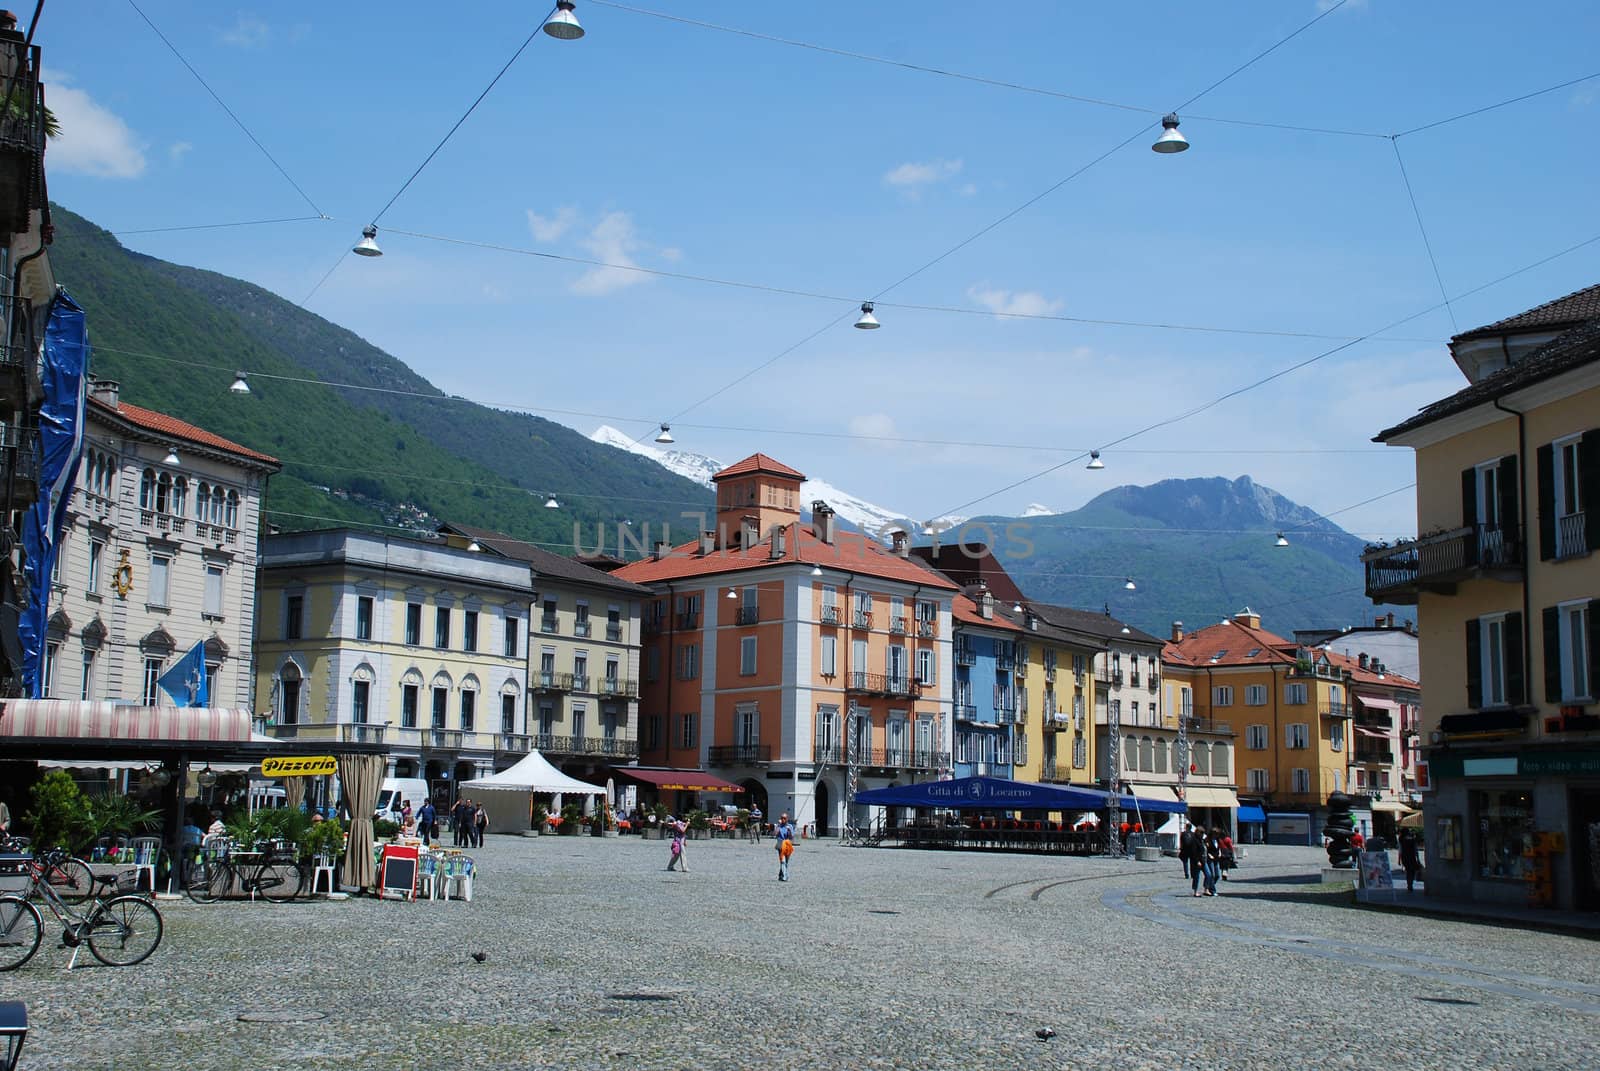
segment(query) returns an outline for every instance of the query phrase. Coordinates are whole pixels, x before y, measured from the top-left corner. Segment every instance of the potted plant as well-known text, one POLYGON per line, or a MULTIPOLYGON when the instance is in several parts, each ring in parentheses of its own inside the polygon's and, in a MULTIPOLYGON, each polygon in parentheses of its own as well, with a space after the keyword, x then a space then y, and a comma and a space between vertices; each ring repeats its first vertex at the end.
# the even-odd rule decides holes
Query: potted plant
POLYGON ((385 819, 373 819, 374 841, 391 840, 398 835, 400 827, 398 823, 385 819))
POLYGON ((51 770, 31 788, 33 808, 24 816, 24 822, 31 832, 32 841, 36 848, 63 847, 76 852, 93 837, 92 817, 88 802, 66 770, 51 770))
POLYGON ((618 836, 618 831, 617 821, 608 801, 603 799, 591 823, 591 831, 594 836, 618 836))
POLYGON ((706 839, 710 826, 709 815, 704 810, 695 810, 688 815, 688 825, 694 839, 706 839))
POLYGON ((578 834, 582 816, 580 806, 575 803, 568 803, 563 806, 560 816, 561 820, 560 833, 567 836, 574 836, 578 834))
POLYGON ((534 832, 541 835, 548 832, 548 810, 542 802, 534 802, 530 809, 530 815, 531 827, 534 832))
POLYGON ((656 802, 649 811, 655 820, 653 827, 657 839, 666 839, 667 820, 669 816, 668 808, 662 802, 656 802))
POLYGON ((314 824, 304 838, 300 845, 300 858, 305 859, 321 859, 328 860, 330 864, 343 856, 345 845, 345 829, 339 821, 333 820, 314 824))

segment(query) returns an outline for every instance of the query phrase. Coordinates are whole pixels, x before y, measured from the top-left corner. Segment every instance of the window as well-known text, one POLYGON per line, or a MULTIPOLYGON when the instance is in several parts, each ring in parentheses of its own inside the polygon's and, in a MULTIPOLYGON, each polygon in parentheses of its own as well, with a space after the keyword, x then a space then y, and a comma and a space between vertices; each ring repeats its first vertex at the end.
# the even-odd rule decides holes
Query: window
POLYGON ((591 624, 589 614, 589 608, 586 603, 578 602, 575 611, 574 635, 580 637, 588 637, 591 633, 591 624))
POLYGON ((1589 507, 1598 504, 1589 500, 1596 495, 1596 481, 1600 474, 1600 429, 1564 438, 1537 448, 1537 465, 1539 489, 1540 553, 1542 559, 1564 559, 1600 548, 1600 526, 1586 518, 1589 507))
POLYGON ((476 692, 470 689, 462 689, 460 701, 460 727, 463 732, 473 732, 475 728, 475 712, 476 692))
POLYGON ((1345 723, 1341 720, 1336 720, 1330 723, 1329 736, 1330 746, 1333 751, 1343 751, 1345 741, 1345 723))
POLYGON ((1154 772, 1155 752, 1155 746, 1152 738, 1147 736, 1139 739, 1139 769, 1144 772, 1154 772))
POLYGON ((1305 705, 1308 701, 1307 685, 1301 681, 1285 685, 1285 705, 1305 705))
POLYGON ((1291 749, 1303 749, 1309 746, 1309 726, 1305 723, 1292 723, 1285 726, 1285 747, 1291 749))
POLYGON ((1191 772, 1199 776, 1210 776, 1210 748, 1203 742, 1194 742, 1191 746, 1191 772))
POLYGON ((1252 706, 1264 706, 1267 702, 1267 687, 1263 685, 1248 685, 1245 689, 1245 704, 1252 706))
POLYGON ((1074 768, 1085 769, 1087 762, 1087 740, 1081 736, 1076 736, 1073 742, 1072 753, 1072 761, 1074 768))
POLYGON ((145 469, 141 475, 139 495, 139 508, 146 511, 154 509, 155 499, 155 476, 152 469, 145 469))
POLYGON ((553 733, 555 721, 554 705, 547 703, 541 703, 539 707, 538 716, 539 734, 547 736, 553 733))
POLYGON ((1213 775, 1219 777, 1225 777, 1231 780, 1232 774, 1231 766, 1229 762, 1229 749, 1227 744, 1221 740, 1212 745, 1211 763, 1213 775))
POLYGON ((445 687, 435 686, 432 691, 432 729, 443 729, 446 723, 449 689, 445 687))
POLYGON ((1247 784, 1249 791, 1256 793, 1264 793, 1268 791, 1270 782, 1268 770, 1263 768, 1249 768, 1247 772, 1247 784))
POLYGON ((89 544, 88 571, 86 590, 89 594, 98 594, 100 590, 100 581, 101 563, 106 545, 102 541, 91 540, 89 544))
POLYGON ((1233 705, 1233 690, 1232 686, 1215 686, 1213 689, 1213 706, 1229 706, 1233 705))
POLYGON ((680 725, 679 738, 681 748, 696 748, 696 740, 697 716, 693 714, 683 714, 679 716, 680 725))
POLYGON ((356 724, 367 724, 369 717, 370 682, 363 680, 357 680, 352 683, 352 722, 356 724))
POLYGON ((574 654, 573 665, 573 687, 575 691, 587 691, 589 686, 587 670, 587 654, 582 652, 574 654))
POLYGON ((824 585, 822 588, 822 605, 824 609, 833 609, 837 607, 838 603, 838 590, 836 586, 832 585, 824 585))
POLYGON ((1130 701, 1130 724, 1135 725, 1139 725, 1140 703, 1136 700, 1130 701))
POLYGON ((1179 692, 1181 716, 1187 718, 1192 717, 1193 711, 1193 697, 1191 689, 1187 686, 1180 688, 1179 692))
POLYGON ((825 677, 834 677, 837 673, 837 638, 830 635, 822 637, 821 644, 820 674, 825 677))
POLYGON ((82 650, 81 665, 82 670, 80 699, 86 701, 92 700, 93 694, 94 665, 96 653, 95 649, 86 647, 82 650))
POLYGON ((464 626, 463 650, 467 652, 476 652, 478 643, 478 611, 466 610, 464 614, 463 628, 464 626))
POLYGON ((1307 794, 1311 792, 1310 781, 1310 771, 1306 768, 1293 768, 1291 772, 1291 792, 1298 794, 1307 794))
POLYGON ((558 629, 557 608, 558 604, 556 599, 545 599, 542 605, 541 631, 545 633, 556 633, 558 629))
POLYGON ((224 570, 221 565, 207 564, 205 568, 205 582, 203 612, 203 616, 220 619, 223 615, 223 592, 224 570))
POLYGON ((227 528, 234 529, 239 528, 239 505, 240 501, 238 493, 230 490, 227 494, 225 502, 225 509, 223 521, 227 528))
POLYGON ((169 583, 171 558, 165 555, 153 554, 151 558, 149 594, 148 598, 150 605, 158 607, 169 607, 169 583))
POLYGON ((1466 622, 1468 706, 1475 708, 1490 708, 1507 706, 1522 701, 1524 696, 1522 630, 1522 615, 1517 612, 1482 617, 1466 622))
POLYGON ((740 675, 745 676, 755 675, 757 671, 757 637, 742 637, 740 643, 740 675))
POLYGON ((55 554, 52 560, 51 577, 51 583, 59 585, 61 582, 61 573, 66 555, 69 533, 63 533, 55 549, 55 554))
POLYGON ((646 652, 646 681, 653 682, 660 680, 662 653, 660 647, 651 647, 646 652))
POLYGON ((1246 727, 1246 749, 1251 750, 1266 750, 1269 746, 1269 726, 1262 724, 1253 724, 1246 727))
POLYGON ((917 652, 917 678, 923 685, 933 685, 936 679, 936 652, 931 649, 922 649, 917 652))
POLYGON ((407 729, 415 729, 417 724, 419 701, 419 687, 414 684, 402 685, 401 727, 407 729))
POLYGON ((740 704, 735 710, 734 728, 735 744, 744 747, 756 747, 759 743, 760 718, 756 705, 752 704, 740 704))
POLYGON ((699 675, 699 657, 698 644, 687 644, 679 648, 678 669, 678 679, 683 680, 697 679, 699 675))
POLYGON ((361 596, 357 598, 356 613, 356 639, 361 640, 372 640, 374 606, 374 598, 367 596, 361 596))
POLYGON ((505 734, 515 733, 516 696, 512 694, 502 694, 501 699, 501 732, 505 734))
POLYGON ((649 714, 642 719, 641 730, 642 739, 641 744, 642 751, 654 751, 660 744, 660 726, 661 716, 656 714, 649 714))
POLYGON ((283 724, 291 725, 300 723, 302 681, 293 668, 289 667, 282 678, 280 688, 281 704, 280 719, 283 724))
POLYGON ((1138 768, 1138 743, 1137 738, 1129 737, 1122 742, 1122 747, 1124 758, 1123 766, 1125 771, 1136 772, 1138 768))
POLYGON ((1600 605, 1600 600, 1585 600, 1564 603, 1544 610, 1543 617, 1546 699, 1553 704, 1577 701, 1588 702, 1593 698, 1595 678, 1600 672, 1596 647, 1592 639, 1591 624, 1596 619, 1595 608, 1600 605))
POLYGON ((435 649, 448 649, 451 631, 451 610, 447 607, 436 607, 436 615, 434 645, 435 649))
POLYGON ((285 601, 284 631, 283 635, 285 640, 296 640, 302 637, 304 602, 304 597, 300 595, 287 595, 285 601))
POLYGON ((41 679, 41 697, 46 698, 55 698, 54 689, 54 680, 60 647, 60 643, 45 643, 41 679))
POLYGON ((896 644, 888 647, 886 653, 886 676, 890 679, 891 686, 904 689, 907 685, 909 665, 906 646, 896 644))
POLYGON ((422 605, 417 603, 409 603, 407 607, 404 643, 410 646, 420 646, 420 636, 422 613, 422 605))
POLYGON ((506 616, 504 620, 504 638, 503 655, 508 658, 516 658, 519 653, 519 619, 511 616, 506 616))

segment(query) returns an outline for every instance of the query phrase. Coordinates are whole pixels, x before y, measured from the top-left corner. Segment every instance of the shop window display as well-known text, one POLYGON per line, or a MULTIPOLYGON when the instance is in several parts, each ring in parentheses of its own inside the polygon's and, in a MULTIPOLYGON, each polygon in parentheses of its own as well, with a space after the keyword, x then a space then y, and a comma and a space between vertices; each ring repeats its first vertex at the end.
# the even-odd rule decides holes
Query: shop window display
POLYGON ((1534 828, 1534 811, 1532 797, 1528 792, 1516 790, 1485 790, 1471 792, 1473 813, 1477 826, 1476 862, 1480 878, 1522 880, 1528 868, 1528 861, 1523 854, 1534 828))

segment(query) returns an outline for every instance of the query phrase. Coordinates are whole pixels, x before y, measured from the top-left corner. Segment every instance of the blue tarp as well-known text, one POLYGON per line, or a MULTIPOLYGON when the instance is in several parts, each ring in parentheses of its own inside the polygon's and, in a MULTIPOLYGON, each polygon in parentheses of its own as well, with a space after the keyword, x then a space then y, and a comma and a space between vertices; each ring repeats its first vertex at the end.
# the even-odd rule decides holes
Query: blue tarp
MULTIPOLYGON (((1109 806, 1109 794, 1102 790, 1060 785, 1031 783, 984 777, 971 777, 959 779, 861 791, 856 794, 854 802, 871 805, 955 809, 1031 810, 1106 810, 1109 806)), ((1184 803, 1174 800, 1148 800, 1141 798, 1136 802, 1141 811, 1184 813, 1184 803)), ((1135 808, 1135 798, 1126 795, 1119 797, 1119 806, 1130 814, 1135 808)))
POLYGON ((1241 804, 1237 810, 1237 820, 1241 823, 1264 823, 1266 819, 1263 807, 1253 804, 1241 804))

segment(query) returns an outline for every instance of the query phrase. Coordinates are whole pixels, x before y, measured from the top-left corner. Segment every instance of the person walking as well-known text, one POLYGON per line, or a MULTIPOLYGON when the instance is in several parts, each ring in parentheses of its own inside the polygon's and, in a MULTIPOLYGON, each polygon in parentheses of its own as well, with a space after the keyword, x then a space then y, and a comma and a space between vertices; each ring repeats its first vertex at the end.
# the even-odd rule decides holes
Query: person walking
POLYGON ((458 798, 450 810, 450 821, 452 829, 452 846, 461 848, 465 843, 465 828, 467 824, 465 817, 466 800, 458 798))
POLYGON ((1228 880, 1228 872, 1236 866, 1234 841, 1225 829, 1223 831, 1219 841, 1220 851, 1220 878, 1224 881, 1228 880))
POLYGON ((413 824, 414 814, 411 802, 408 798, 403 801, 403 806, 400 811, 399 820, 402 833, 410 835, 415 833, 415 828, 413 824))
POLYGON ((779 858, 778 869, 778 880, 785 882, 789 880, 789 860, 793 853, 795 830, 786 813, 782 813, 775 829, 776 846, 779 858))
POLYGON ((1401 830, 1399 840, 1399 860, 1405 872, 1407 891, 1414 892, 1415 882, 1422 869, 1421 846, 1415 830, 1408 828, 1401 830))
POLYGON ((474 846, 482 849, 485 834, 489 824, 489 817, 480 802, 473 809, 473 826, 474 846))
POLYGON ((763 814, 758 804, 752 803, 748 819, 748 835, 758 843, 763 837, 764 832, 762 823, 763 819, 763 814))
POLYGON ((1192 895, 1198 897, 1202 895, 1201 886, 1205 871, 1205 840, 1203 832, 1197 828, 1191 828, 1187 860, 1192 895))
POLYGON ((431 846, 436 836, 437 811, 431 799, 425 800, 417 814, 417 833, 424 843, 431 846))
POLYGON ((1192 861, 1194 854, 1194 843, 1196 836, 1195 826, 1191 823, 1186 823, 1185 827, 1180 834, 1178 844, 1178 853, 1182 865, 1185 880, 1191 880, 1192 861))
POLYGON ((685 842, 688 825, 681 819, 677 819, 668 824, 672 835, 671 839, 669 863, 666 869, 670 871, 676 869, 687 874, 685 855, 685 842))
POLYGON ((1204 837, 1204 857, 1203 864, 1205 896, 1218 896, 1217 887, 1221 857, 1221 830, 1214 827, 1204 837))

